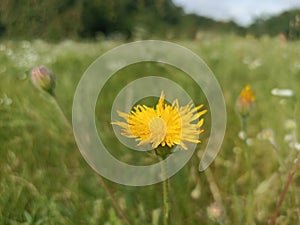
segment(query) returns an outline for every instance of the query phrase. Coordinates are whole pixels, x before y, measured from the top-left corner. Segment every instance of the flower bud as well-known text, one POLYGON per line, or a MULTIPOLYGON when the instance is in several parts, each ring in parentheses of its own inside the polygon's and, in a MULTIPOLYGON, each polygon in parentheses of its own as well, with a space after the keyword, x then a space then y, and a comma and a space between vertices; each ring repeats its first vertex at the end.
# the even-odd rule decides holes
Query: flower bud
POLYGON ((250 87, 250 85, 247 85, 242 91, 239 96, 237 100, 237 110, 239 114, 243 117, 247 117, 248 116, 250 112, 253 107, 255 100, 255 96, 250 87))
POLYGON ((224 218, 223 219, 224 215, 224 211, 221 205, 222 204, 220 204, 216 202, 212 203, 208 208, 207 206, 207 214, 210 219, 214 221, 220 222, 224 222, 222 221, 224 218))
POLYGON ((34 85, 35 86, 39 89, 47 92, 52 95, 54 95, 55 84, 56 84, 55 80, 55 76, 49 69, 44 66, 40 66, 32 69, 31 74, 31 80, 34 85))

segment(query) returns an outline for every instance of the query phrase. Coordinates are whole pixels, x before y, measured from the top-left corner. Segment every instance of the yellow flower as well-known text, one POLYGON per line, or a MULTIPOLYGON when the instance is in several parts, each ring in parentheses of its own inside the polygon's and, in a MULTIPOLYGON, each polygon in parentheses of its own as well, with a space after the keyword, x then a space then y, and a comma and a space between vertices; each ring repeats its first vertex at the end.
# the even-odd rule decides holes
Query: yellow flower
POLYGON ((248 116, 252 108, 255 101, 255 96, 251 89, 250 85, 247 85, 241 92, 238 98, 237 103, 237 109, 241 116, 248 116))
POLYGON ((144 105, 136 105, 129 114, 118 111, 118 115, 127 121, 125 122, 116 121, 111 123, 123 128, 121 134, 129 138, 134 138, 139 141, 138 146, 143 146, 148 144, 152 144, 152 148, 155 149, 160 145, 163 147, 167 145, 170 148, 175 145, 181 145, 183 149, 187 150, 186 142, 200 143, 197 136, 205 130, 201 129, 205 119, 199 118, 208 111, 206 110, 199 111, 204 105, 200 105, 194 108, 192 103, 182 107, 179 107, 177 98, 171 105, 164 103, 164 95, 163 91, 155 108, 151 108, 144 105), (195 123, 196 119, 200 122, 195 123))

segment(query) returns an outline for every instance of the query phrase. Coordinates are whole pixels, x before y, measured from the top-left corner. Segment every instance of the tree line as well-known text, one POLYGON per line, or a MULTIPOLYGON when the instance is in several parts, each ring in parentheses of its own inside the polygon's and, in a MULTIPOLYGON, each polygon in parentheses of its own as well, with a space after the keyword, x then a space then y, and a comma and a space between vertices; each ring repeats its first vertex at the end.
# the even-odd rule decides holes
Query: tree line
MULTIPOLYGON (((243 35, 250 33, 256 36, 264 34, 275 35, 283 31, 291 32, 291 18, 300 11, 298 10, 284 13, 281 15, 265 19, 259 18, 250 26, 246 28, 242 27, 231 21, 227 22, 219 22, 208 18, 193 14, 186 14, 181 7, 177 6, 170 0, 65 0, 0 0, 0 36, 7 38, 20 39, 28 39, 37 38, 51 40, 74 39, 117 38, 127 39, 136 38, 180 38, 195 39, 197 35, 203 31, 227 32, 243 35)), ((295 35, 295 28, 293 31, 295 35)))
POLYGON ((299 9, 296 9, 292 10, 286 11, 278 15, 273 16, 268 18, 257 18, 255 22, 248 28, 248 32, 253 34, 257 36, 261 36, 265 34, 267 34, 271 36, 275 36, 276 35, 281 34, 285 35, 287 39, 291 40, 295 40, 300 39, 300 11, 299 9))
POLYGON ((199 30, 213 29, 218 30, 222 29, 236 32, 240 32, 241 28, 234 23, 223 23, 214 21, 214 20, 192 14, 186 15, 181 7, 175 6, 171 0, 71 0, 1 0, 0 5, 0 35, 5 37, 14 38, 40 38, 54 40, 58 40, 68 38, 95 38, 100 36, 104 37, 121 36, 124 38, 129 39, 134 36, 141 36, 141 38, 149 36, 182 38, 193 38, 199 30))

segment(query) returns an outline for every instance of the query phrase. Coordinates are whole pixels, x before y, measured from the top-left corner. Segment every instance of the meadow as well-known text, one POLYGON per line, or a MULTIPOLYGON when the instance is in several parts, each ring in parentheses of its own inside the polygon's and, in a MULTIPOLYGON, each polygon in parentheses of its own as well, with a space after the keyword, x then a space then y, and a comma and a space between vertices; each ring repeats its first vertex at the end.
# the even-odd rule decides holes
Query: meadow
MULTIPOLYGON (((170 224, 204 224, 251 225, 267 224, 272 217, 289 174, 299 154, 298 130, 300 121, 300 107, 298 97, 300 93, 300 41, 284 41, 266 36, 259 38, 207 33, 193 41, 175 40, 175 42, 193 51, 203 59, 214 73, 223 91, 227 109, 227 129, 220 153, 206 172, 199 172, 198 167, 206 142, 209 137, 210 119, 208 113, 204 127, 206 131, 192 159, 175 175, 170 180, 170 224), (249 84, 255 95, 255 104, 248 119, 247 138, 240 137, 241 124, 240 118, 236 110, 236 101, 242 89, 249 84), (280 96, 281 89, 293 90, 292 96, 280 96)), ((92 224, 119 225, 124 224, 113 206, 111 201, 100 184, 99 179, 80 154, 72 133, 58 108, 49 95, 38 90, 32 85, 29 78, 31 67, 45 65, 55 73, 57 81, 56 95, 68 120, 72 120, 72 103, 77 84, 88 66, 100 55, 124 42, 104 40, 94 42, 77 42, 68 40, 57 43, 50 43, 39 40, 27 41, 0 40, 0 224, 35 224, 92 224)), ((124 85, 140 76, 158 74, 174 80, 190 93, 196 103, 204 102, 208 108, 205 97, 190 79, 174 68, 149 63, 133 65, 118 72, 103 89, 103 97, 99 96, 96 108, 97 128, 105 130, 101 138, 116 150, 113 154, 128 162, 150 162, 147 156, 139 155, 128 157, 119 142, 115 141, 109 120, 112 101, 117 93, 124 85)), ((107 185, 124 211, 132 225, 155 225, 162 224, 162 189, 161 184, 139 187, 124 186, 105 180, 107 185)), ((277 219, 277 224, 300 224, 300 181, 298 168, 286 194, 277 219)))

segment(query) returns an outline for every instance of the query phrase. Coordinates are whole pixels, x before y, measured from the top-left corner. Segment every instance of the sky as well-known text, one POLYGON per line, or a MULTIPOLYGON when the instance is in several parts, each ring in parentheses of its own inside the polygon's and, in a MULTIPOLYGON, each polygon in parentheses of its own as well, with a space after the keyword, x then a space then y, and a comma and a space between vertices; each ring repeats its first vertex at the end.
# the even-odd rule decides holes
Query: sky
POLYGON ((174 3, 179 6, 182 6, 187 13, 195 13, 204 16, 212 18, 216 20, 223 20, 225 21, 232 20, 240 25, 245 26, 250 25, 254 19, 260 16, 266 16, 271 15, 278 14, 286 10, 293 8, 300 8, 300 0, 173 0, 174 3))

